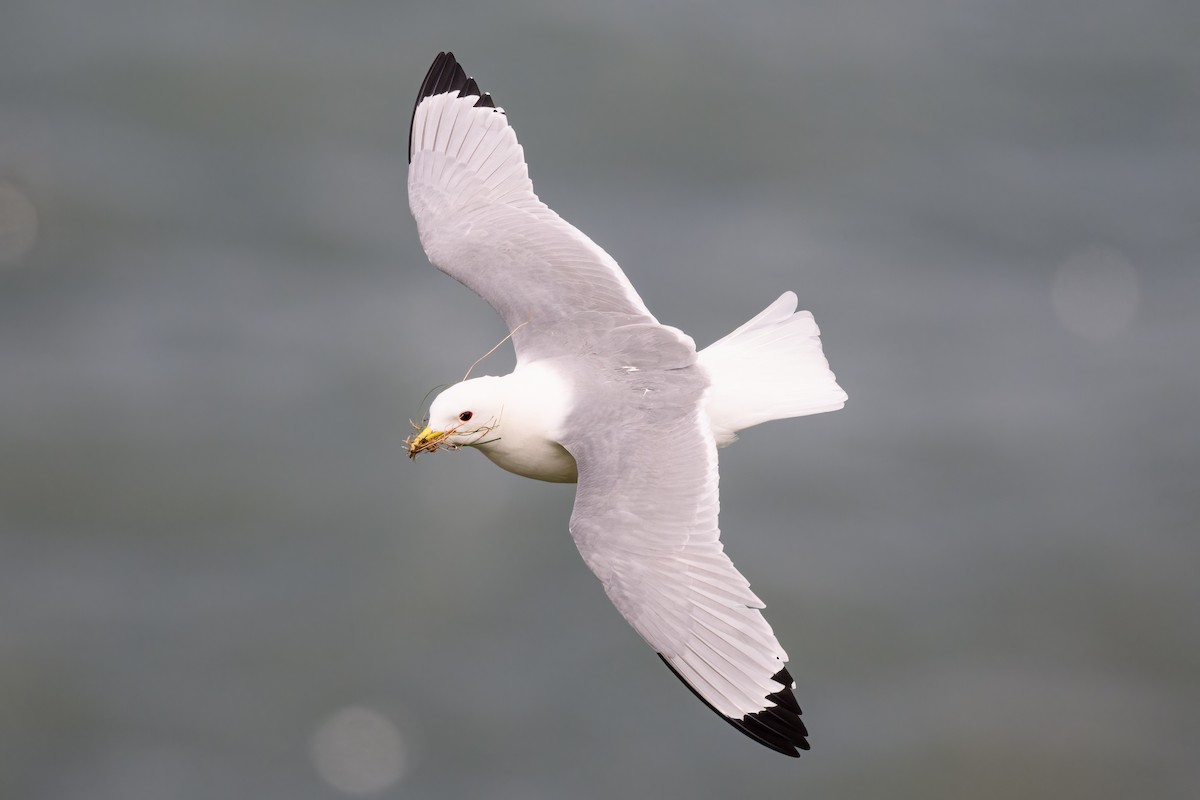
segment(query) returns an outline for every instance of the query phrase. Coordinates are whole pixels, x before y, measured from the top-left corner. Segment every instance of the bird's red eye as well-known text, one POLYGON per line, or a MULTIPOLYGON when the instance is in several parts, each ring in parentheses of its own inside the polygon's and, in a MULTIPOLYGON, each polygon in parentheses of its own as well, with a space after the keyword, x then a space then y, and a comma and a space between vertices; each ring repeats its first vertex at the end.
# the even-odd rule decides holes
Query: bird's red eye
POLYGON ((460 421, 465 422, 470 421, 473 415, 471 411, 463 411, 459 416, 460 421))

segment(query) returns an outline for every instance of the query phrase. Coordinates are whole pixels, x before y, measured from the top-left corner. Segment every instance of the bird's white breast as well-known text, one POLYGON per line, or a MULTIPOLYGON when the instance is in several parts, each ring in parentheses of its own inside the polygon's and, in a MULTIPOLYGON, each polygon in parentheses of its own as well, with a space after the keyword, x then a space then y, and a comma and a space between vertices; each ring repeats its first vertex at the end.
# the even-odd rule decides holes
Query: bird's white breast
POLYGON ((551 362, 539 361, 519 367, 504 379, 504 400, 495 440, 478 447, 496 466, 519 475, 543 481, 572 483, 578 480, 576 460, 559 443, 567 416, 571 409, 573 398, 567 383, 556 371, 551 362))

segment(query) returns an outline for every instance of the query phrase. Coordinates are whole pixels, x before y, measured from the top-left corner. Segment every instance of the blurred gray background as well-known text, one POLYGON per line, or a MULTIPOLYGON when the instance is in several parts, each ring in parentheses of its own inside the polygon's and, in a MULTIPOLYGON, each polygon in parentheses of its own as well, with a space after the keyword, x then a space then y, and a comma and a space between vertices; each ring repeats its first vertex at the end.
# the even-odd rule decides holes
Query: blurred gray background
MULTIPOLYGON (((1195 2, 633 2, 6 0, 0 11, 0 796, 7 798, 609 798, 613 797, 1180 798, 1200 796, 1200 14, 1195 2), (655 314, 709 344, 791 288, 818 318, 832 365, 851 398, 845 411, 756 428, 722 455, 724 538, 789 652, 814 749, 797 763, 754 745, 693 700, 612 609, 566 534, 573 490, 508 476, 472 452, 405 461, 404 441, 429 389, 455 379, 506 332, 486 304, 427 264, 406 205, 406 144, 411 102, 436 51, 449 48, 510 113, 541 197, 614 254, 655 314)), ((513 362, 507 345, 483 370, 503 374, 513 362)))

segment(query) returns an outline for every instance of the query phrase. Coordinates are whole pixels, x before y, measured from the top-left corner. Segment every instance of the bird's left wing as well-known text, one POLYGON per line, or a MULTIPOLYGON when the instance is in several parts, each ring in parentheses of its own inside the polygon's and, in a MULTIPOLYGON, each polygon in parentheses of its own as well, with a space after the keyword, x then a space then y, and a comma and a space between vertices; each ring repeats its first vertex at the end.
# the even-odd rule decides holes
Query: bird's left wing
POLYGON ((683 396, 695 390, 673 387, 686 377, 678 371, 665 381, 639 390, 637 372, 589 392, 589 401, 577 410, 564 444, 577 461, 580 477, 570 531, 585 561, 600 580, 614 605, 671 669, 708 706, 748 736, 777 751, 794 757, 809 747, 785 662, 788 658, 759 610, 764 606, 724 552, 720 541, 717 450, 703 410, 683 396))
POLYGON ((429 70, 415 104, 410 133, 409 200, 424 249, 433 264, 483 297, 516 333, 513 340, 520 360, 557 355, 589 325, 603 331, 622 324, 657 323, 617 264, 602 248, 540 201, 533 191, 522 149, 502 109, 468 77, 451 53, 440 53, 429 70))

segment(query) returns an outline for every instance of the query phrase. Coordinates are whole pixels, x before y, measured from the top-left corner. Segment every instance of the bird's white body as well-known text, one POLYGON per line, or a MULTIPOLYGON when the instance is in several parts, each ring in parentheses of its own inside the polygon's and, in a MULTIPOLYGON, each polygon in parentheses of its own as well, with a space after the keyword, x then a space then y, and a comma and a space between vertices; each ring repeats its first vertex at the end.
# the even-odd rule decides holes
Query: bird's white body
MULTIPOLYGON (((823 354, 816 324, 808 311, 797 311, 797 296, 789 291, 753 319, 698 353, 697 361, 711 382, 704 396, 703 412, 718 448, 734 442, 738 432, 766 421, 842 409, 847 396, 837 384, 823 354)), ((437 396, 430 410, 430 428, 443 432, 457 426, 458 434, 446 441, 476 447, 496 465, 512 473, 542 481, 574 483, 579 476, 575 460, 561 444, 563 426, 576 400, 567 381, 555 371, 553 358, 520 365, 507 376, 483 376, 458 383, 437 396), (458 415, 471 410, 473 424, 459 425, 458 415)))

